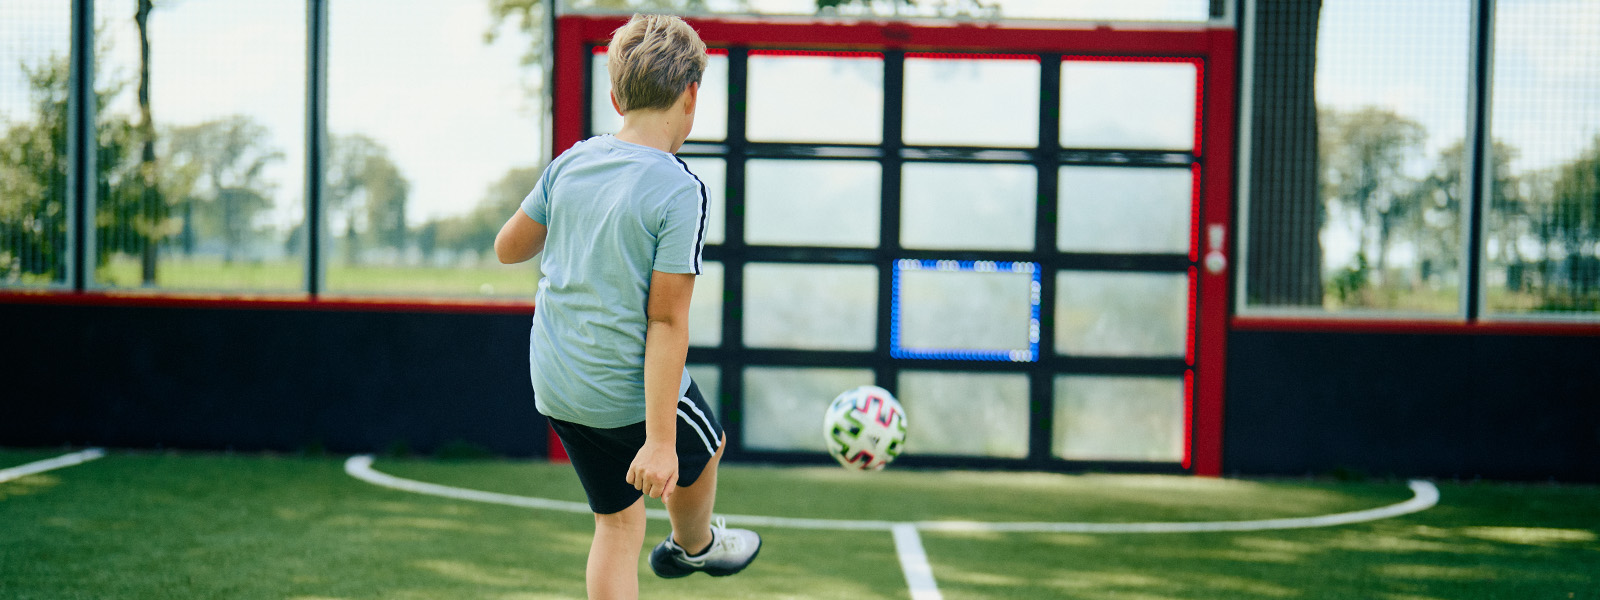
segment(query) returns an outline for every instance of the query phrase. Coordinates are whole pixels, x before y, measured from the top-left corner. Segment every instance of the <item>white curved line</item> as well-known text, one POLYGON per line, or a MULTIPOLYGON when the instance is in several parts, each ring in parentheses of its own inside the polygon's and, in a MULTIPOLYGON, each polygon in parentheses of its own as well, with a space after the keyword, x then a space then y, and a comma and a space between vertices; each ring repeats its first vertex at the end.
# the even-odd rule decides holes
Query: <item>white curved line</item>
MULTIPOLYGON (((866 530, 893 531, 899 525, 911 525, 921 530, 936 532, 1112 533, 1159 533, 1230 532, 1323 527, 1373 521, 1422 511, 1435 506, 1439 499, 1439 491, 1431 482, 1412 479, 1408 484, 1414 495, 1411 499, 1397 504, 1366 510, 1309 517, 1238 521, 1117 523, 927 521, 903 522, 876 520, 851 520, 794 518, 748 515, 726 515, 727 523, 744 526, 832 530, 866 530)), ((384 487, 429 495, 506 505, 587 514, 592 512, 586 503, 562 501, 480 491, 428 483, 391 476, 372 469, 373 456, 359 455, 346 460, 345 471, 353 477, 384 487)), ((649 518, 667 519, 666 510, 648 509, 649 518)))
POLYGON ((103 457, 106 453, 100 448, 91 448, 85 450, 56 457, 33 462, 5 469, 0 470, 0 483, 29 475, 79 464, 103 457))
POLYGON ((955 532, 1033 532, 1056 533, 1168 533, 1257 531, 1324 527, 1372 521, 1418 512, 1436 506, 1440 493, 1432 483, 1421 480, 1411 480, 1408 484, 1414 495, 1411 499, 1397 504, 1366 510, 1307 517, 1236 521, 1116 523, 919 521, 915 526, 926 531, 955 532))

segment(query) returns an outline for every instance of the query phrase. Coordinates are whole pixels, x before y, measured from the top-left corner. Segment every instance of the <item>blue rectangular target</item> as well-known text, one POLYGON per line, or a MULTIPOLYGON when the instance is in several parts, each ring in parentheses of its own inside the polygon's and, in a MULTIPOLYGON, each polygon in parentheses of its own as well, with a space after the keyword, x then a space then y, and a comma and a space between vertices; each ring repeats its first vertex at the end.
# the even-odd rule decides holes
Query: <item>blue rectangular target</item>
POLYGON ((896 260, 893 271, 893 294, 891 306, 891 356, 895 358, 1035 362, 1039 357, 1041 269, 1037 263, 1020 262, 931 260, 896 260))

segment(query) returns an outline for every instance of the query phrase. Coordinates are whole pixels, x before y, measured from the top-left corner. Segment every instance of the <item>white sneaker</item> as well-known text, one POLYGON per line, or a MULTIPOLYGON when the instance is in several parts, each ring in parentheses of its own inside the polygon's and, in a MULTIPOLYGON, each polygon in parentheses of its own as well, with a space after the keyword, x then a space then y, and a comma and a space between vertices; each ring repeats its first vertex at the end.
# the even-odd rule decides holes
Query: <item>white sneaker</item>
POLYGON ((741 571, 756 558, 761 546, 760 536, 753 531, 742 529, 729 529, 725 527, 725 519, 718 517, 711 529, 712 541, 708 548, 697 556, 691 556, 674 542, 671 535, 652 550, 649 563, 657 576, 664 578, 677 578, 686 576, 698 571, 717 577, 732 575, 741 571))

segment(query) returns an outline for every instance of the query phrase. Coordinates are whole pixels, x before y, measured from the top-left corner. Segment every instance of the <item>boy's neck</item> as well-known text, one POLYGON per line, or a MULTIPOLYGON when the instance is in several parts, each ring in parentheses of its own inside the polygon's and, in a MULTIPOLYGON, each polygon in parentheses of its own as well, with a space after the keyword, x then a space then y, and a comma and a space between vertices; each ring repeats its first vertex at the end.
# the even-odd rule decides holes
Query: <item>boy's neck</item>
POLYGON ((630 111, 624 118, 623 127, 614 135, 620 140, 661 150, 668 153, 675 153, 681 146, 685 137, 681 133, 687 115, 677 114, 671 110, 652 110, 650 111, 630 111))

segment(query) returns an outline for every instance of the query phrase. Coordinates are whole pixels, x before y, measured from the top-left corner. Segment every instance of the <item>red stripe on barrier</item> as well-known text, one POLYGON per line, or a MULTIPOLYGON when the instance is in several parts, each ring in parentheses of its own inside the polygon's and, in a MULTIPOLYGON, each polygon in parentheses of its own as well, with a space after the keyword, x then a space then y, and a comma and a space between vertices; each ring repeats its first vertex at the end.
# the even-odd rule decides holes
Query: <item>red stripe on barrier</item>
POLYGON ((141 293, 98 291, 81 292, 49 291, 29 292, 0 292, 0 304, 18 304, 195 309, 342 311, 351 312, 407 312, 485 314, 533 314, 535 305, 525 300, 497 301, 475 301, 397 297, 392 299, 311 297, 305 294, 265 295, 243 295, 231 292, 227 295, 173 292, 141 293))

